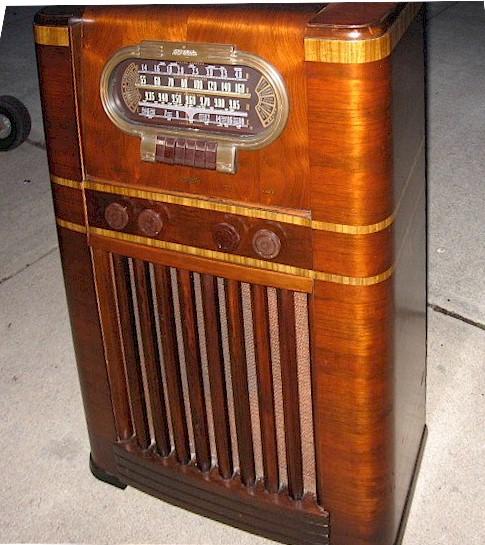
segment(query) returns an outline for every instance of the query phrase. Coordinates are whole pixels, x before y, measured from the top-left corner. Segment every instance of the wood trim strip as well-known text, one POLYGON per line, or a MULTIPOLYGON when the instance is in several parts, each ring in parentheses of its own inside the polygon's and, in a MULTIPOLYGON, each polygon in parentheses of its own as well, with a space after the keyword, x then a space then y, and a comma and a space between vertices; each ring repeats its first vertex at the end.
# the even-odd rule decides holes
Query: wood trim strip
POLYGON ((217 281, 215 276, 203 273, 201 277, 201 288, 205 333, 205 343, 207 356, 209 380, 209 386, 211 398, 218 471, 223 479, 230 479, 233 474, 233 461, 232 448, 225 373, 221 326, 220 320, 216 318, 220 315, 220 301, 217 286, 217 281))
POLYGON ((191 458, 183 391, 180 362, 178 350, 173 299, 169 268, 162 265, 154 264, 154 272, 160 331, 161 343, 167 388, 167 394, 171 418, 175 450, 178 461, 182 464, 188 464, 191 458))
POLYGON ((409 2, 387 32, 378 38, 359 40, 343 40, 313 37, 308 37, 304 39, 305 53, 305 61, 333 63, 358 64, 377 61, 389 56, 407 29, 414 18, 421 8, 421 3, 409 2))
POLYGON ((236 264, 278 272, 311 278, 312 274, 311 270, 278 263, 271 262, 207 249, 140 236, 96 227, 89 227, 89 233, 115 239, 177 252, 236 264))
POLYGON ((226 303, 226 315, 228 334, 228 345, 230 357, 230 363, 236 433, 241 479, 242 483, 247 486, 253 486, 256 479, 252 433, 252 427, 248 383, 247 361, 245 344, 244 323, 241 290, 241 282, 226 278, 224 283, 226 303))
POLYGON ((241 265, 284 273, 307 278, 320 280, 348 285, 363 286, 372 285, 383 281, 390 277, 393 271, 393 267, 380 274, 368 277, 353 277, 317 271, 240 256, 216 251, 208 250, 176 243, 169 242, 95 227, 89 227, 89 233, 106 237, 182 253, 241 265))
POLYGON ((125 196, 145 199, 154 201, 234 214, 255 218, 308 227, 317 230, 321 230, 349 234, 371 234, 387 228, 392 224, 395 218, 394 214, 377 223, 369 225, 351 225, 311 220, 310 218, 303 216, 281 212, 276 212, 259 208, 218 202, 171 194, 136 189, 89 181, 82 183, 86 189, 125 196))
POLYGON ((119 342, 120 332, 120 326, 119 317, 116 311, 117 305, 112 262, 110 253, 104 250, 93 248, 92 253, 92 261, 101 327, 108 378, 110 388, 116 427, 119 439, 127 441, 134 433, 128 396, 124 366, 120 366, 118 362, 124 362, 124 355, 121 343, 119 342))
POLYGON ((60 218, 56 218, 56 222, 58 226, 66 229, 80 233, 86 234, 87 233, 87 229, 84 225, 80 225, 60 218))
POLYGON ((117 254, 111 254, 119 323, 125 366, 126 380, 134 430, 137 443, 142 450, 146 450, 151 442, 148 416, 146 408, 146 398, 144 390, 139 345, 136 331, 135 314, 131 291, 128 258, 117 254))
POLYGON ((52 183, 58 185, 80 190, 82 187, 82 181, 77 181, 64 178, 53 175, 50 176, 51 182, 52 183))
POLYGON ((312 229, 317 230, 327 231, 345 234, 355 235, 372 234, 386 229, 393 224, 395 217, 394 213, 384 220, 374 224, 366 225, 357 225, 339 224, 315 220, 311 220, 310 225, 312 229))
POLYGON ((294 292, 284 289, 277 292, 278 320, 280 351, 280 361, 283 402, 286 458, 288 479, 288 492, 293 499, 300 500, 304 493, 300 414, 300 409, 298 379, 298 364, 296 335, 295 312, 294 292))
POLYGON ((105 237, 90 233, 89 242, 90 247, 98 247, 114 253, 148 261, 162 265, 186 269, 203 274, 208 274, 254 284, 289 289, 305 293, 313 293, 313 280, 310 278, 253 268, 225 262, 215 262, 206 258, 135 244, 125 241, 105 237))
POLYGON ((168 456, 171 451, 171 442, 168 425, 166 403, 160 364, 160 357, 156 340, 157 336, 154 305, 150 279, 149 265, 144 261, 136 259, 133 262, 133 269, 141 345, 143 351, 145 372, 155 443, 154 447, 161 456, 168 456))
POLYGON ((61 26, 44 26, 34 25, 34 33, 35 41, 38 45, 55 46, 69 47, 69 28, 61 26))
POLYGON ((192 272, 182 269, 177 269, 177 280, 180 310, 182 334, 190 408, 192 417, 192 423, 195 451, 195 463, 203 473, 211 469, 211 454, 206 406, 205 401, 202 366, 197 318, 196 303, 194 284, 194 276, 192 272))
POLYGON ((242 265, 310 279, 355 286, 370 286, 385 281, 392 275, 394 270, 393 266, 378 275, 366 277, 353 277, 295 267, 278 263, 274 263, 241 256, 174 243, 149 238, 90 226, 88 232, 84 226, 56 218, 57 225, 78 232, 91 234, 132 243, 206 258, 233 264, 242 265))
POLYGON ((86 189, 125 196, 128 196, 166 203, 234 214, 250 217, 275 221, 297 225, 310 226, 311 220, 307 217, 291 214, 276 212, 259 208, 213 201, 178 195, 143 190, 119 186, 86 180, 83 185, 86 189))

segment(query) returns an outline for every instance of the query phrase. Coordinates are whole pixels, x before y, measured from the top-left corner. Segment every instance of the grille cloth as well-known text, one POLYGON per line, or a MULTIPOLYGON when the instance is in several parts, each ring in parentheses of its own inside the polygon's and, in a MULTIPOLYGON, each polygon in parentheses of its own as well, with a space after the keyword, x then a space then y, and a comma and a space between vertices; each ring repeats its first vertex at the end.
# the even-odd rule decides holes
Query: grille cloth
MULTIPOLYGON (((299 393, 304 487, 305 492, 316 492, 311 385, 310 352, 307 295, 295 292, 295 312, 299 393)), ((253 327, 253 315, 251 301, 250 284, 242 283, 241 288, 248 381, 255 466, 257 478, 263 478, 262 445, 259 412, 258 392, 253 327)), ((280 363, 277 299, 277 289, 267 287, 274 394, 277 439, 278 459, 281 485, 287 484, 283 399, 280 363)), ((200 351, 209 435, 213 464, 217 463, 213 417, 210 392, 203 309, 201 291, 200 274, 194 273, 194 284, 200 351)), ((218 277, 217 282, 220 307, 219 317, 210 318, 220 320, 222 339, 229 418, 234 468, 239 468, 239 462, 235 422, 226 315, 224 281, 218 277)), ((180 309, 176 270, 171 268, 172 293, 185 408, 191 453, 195 455, 194 441, 181 324, 180 309)), ((163 384, 166 402, 168 399, 166 380, 160 344, 163 340, 160 335, 156 297, 152 296, 162 369, 163 384)), ((140 335, 139 315, 135 311, 135 317, 139 350, 142 363, 143 379, 147 401, 149 397, 146 385, 146 375, 140 335)), ((136 311, 137 306, 132 263, 130 259, 131 288, 136 311)), ((170 434, 173 443, 173 433, 171 424, 169 403, 166 403, 170 434)), ((151 435, 153 440, 153 426, 149 404, 147 402, 151 435)), ((152 266, 150 266, 151 288, 155 294, 152 266)))

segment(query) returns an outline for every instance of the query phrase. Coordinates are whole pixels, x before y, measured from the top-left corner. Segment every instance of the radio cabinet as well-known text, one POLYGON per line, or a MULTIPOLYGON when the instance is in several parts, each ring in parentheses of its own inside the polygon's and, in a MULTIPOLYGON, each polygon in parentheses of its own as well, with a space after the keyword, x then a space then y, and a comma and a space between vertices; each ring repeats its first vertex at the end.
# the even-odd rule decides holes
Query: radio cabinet
POLYGON ((45 8, 37 14, 34 28, 50 175, 70 319, 90 441, 92 473, 99 478, 121 488, 130 485, 183 508, 278 541, 300 545, 394 545, 401 540, 425 436, 426 296, 426 255, 423 30, 421 5, 414 3, 284 5, 140 6, 45 8))

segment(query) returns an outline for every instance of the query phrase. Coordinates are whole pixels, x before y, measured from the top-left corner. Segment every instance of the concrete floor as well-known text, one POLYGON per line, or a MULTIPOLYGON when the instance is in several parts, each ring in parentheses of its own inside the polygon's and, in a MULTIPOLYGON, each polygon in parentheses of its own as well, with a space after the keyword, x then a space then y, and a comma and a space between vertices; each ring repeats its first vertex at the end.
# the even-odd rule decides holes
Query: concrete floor
MULTIPOLYGON (((15 150, 1 155, 0 192, 0 437, 2 486, 0 492, 0 542, 156 543, 173 544, 268 544, 272 543, 172 507, 130 488, 123 492, 95 480, 88 472, 88 443, 69 330, 49 186, 31 30, 32 17, 37 8, 8 8, 0 45, 0 94, 12 94, 25 102, 33 117, 33 127, 29 142, 15 150)), ((483 186, 485 131, 485 16, 482 2, 436 2, 429 9, 429 173, 430 195, 428 421, 430 432, 403 545, 482 545, 485 541, 484 493, 485 477, 485 226, 485 193, 483 186)))

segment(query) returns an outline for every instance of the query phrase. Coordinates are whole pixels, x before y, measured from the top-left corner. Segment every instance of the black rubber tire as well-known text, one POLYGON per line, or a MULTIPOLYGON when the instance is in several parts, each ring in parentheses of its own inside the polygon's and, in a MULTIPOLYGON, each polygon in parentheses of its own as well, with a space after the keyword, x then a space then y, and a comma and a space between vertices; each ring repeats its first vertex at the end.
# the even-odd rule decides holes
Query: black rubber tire
POLYGON ((0 97, 0 114, 6 116, 10 122, 11 126, 11 132, 4 138, 0 138, 0 151, 6 151, 14 149, 25 141, 30 134, 31 126, 31 118, 27 109, 21 101, 11 96, 5 95, 0 97))

